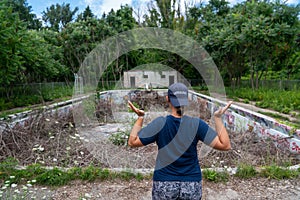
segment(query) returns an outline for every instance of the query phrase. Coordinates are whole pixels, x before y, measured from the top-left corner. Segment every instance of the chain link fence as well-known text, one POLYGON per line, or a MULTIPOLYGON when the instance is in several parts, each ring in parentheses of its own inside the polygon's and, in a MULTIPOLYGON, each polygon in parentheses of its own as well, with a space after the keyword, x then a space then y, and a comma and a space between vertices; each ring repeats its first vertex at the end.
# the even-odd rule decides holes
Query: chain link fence
MULTIPOLYGON (((269 89, 286 90, 295 90, 300 89, 300 80, 260 80, 259 83, 259 88, 269 89)), ((240 87, 246 87, 250 88, 252 87, 251 82, 251 80, 242 80, 240 83, 240 87)))
MULTIPOLYGON (((48 83, 42 83, 20 84, 14 85, 9 89, 2 87, 0 87, 0 98, 4 98, 8 96, 12 96, 29 95, 31 94, 38 95, 42 93, 42 91, 51 91, 58 88, 72 88, 74 84, 69 84, 65 82, 52 82, 48 83)), ((300 79, 298 80, 259 80, 259 88, 273 89, 284 90, 291 90, 300 89, 300 79)), ((99 89, 112 89, 115 87, 122 88, 122 84, 120 84, 120 81, 103 81, 102 83, 100 80, 98 85, 99 89)), ((186 80, 193 86, 205 85, 205 82, 201 80, 191 79, 186 80)), ((240 83, 240 87, 247 87, 251 88, 251 80, 242 80, 240 83)), ((79 80, 78 86, 79 85, 82 91, 82 84, 79 80)))

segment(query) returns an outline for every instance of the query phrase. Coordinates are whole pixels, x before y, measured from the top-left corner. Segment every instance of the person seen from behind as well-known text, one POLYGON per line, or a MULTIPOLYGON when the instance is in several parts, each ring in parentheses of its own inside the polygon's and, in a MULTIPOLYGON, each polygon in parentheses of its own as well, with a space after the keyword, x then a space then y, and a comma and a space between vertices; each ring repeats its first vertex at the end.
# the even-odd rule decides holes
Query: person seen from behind
POLYGON ((218 150, 226 151, 231 149, 230 139, 227 131, 222 122, 222 116, 233 102, 229 102, 225 107, 221 108, 214 113, 215 127, 215 131, 205 122, 199 118, 183 115, 184 107, 188 105, 188 89, 183 83, 173 83, 168 89, 167 101, 172 112, 165 117, 158 117, 152 121, 146 126, 142 128, 145 112, 137 108, 129 101, 128 102, 130 108, 136 113, 138 117, 131 131, 128 141, 128 145, 132 147, 141 147, 155 142, 158 147, 158 151, 153 178, 152 197, 153 200, 162 200, 181 199, 198 200, 202 198, 202 176, 197 153, 197 144, 200 141, 218 150))

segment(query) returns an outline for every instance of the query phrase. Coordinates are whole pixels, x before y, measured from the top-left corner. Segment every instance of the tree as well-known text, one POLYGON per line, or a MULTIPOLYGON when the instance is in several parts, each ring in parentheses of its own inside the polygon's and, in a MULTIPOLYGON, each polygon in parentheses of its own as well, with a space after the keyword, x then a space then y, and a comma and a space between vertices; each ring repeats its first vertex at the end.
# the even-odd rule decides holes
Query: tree
POLYGON ((38 32, 34 30, 26 32, 22 39, 24 42, 22 46, 22 53, 20 54, 22 57, 24 70, 21 71, 23 77, 26 77, 26 82, 30 83, 35 82, 39 82, 56 81, 61 80, 61 77, 68 75, 68 70, 65 66, 60 63, 58 59, 54 57, 56 54, 52 54, 52 50, 53 46, 48 43, 45 40, 42 32, 38 32))
POLYGON ((144 18, 143 26, 148 27, 146 26, 151 27, 160 27, 160 15, 158 11, 154 8, 148 10, 149 14, 147 16, 145 13, 144 18))
POLYGON ((175 0, 173 0, 173 4, 172 5, 172 0, 155 0, 156 3, 160 13, 161 17, 161 24, 163 28, 173 28, 173 21, 175 17, 175 0))
POLYGON ((6 2, 1 2, 0 5, 1 9, 0 10, 0 20, 1 18, 0 25, 1 34, 0 41, 0 86, 6 88, 7 96, 9 96, 9 90, 13 84, 17 82, 19 75, 20 71, 24 70, 22 58, 20 55, 21 38, 25 31, 25 24, 20 21, 18 14, 14 13, 12 7, 7 7, 6 2))
POLYGON ((182 25, 183 20, 183 16, 181 14, 180 5, 180 1, 172 0, 154 0, 155 4, 151 1, 149 5, 148 3, 148 11, 150 16, 146 15, 144 16, 146 24, 151 26, 155 25, 158 27, 174 29, 176 29, 177 25, 180 24, 182 25))
POLYGON ((95 16, 92 12, 89 6, 87 6, 84 11, 84 12, 79 14, 77 17, 76 21, 85 20, 87 20, 89 18, 94 18, 95 16))
POLYGON ((268 3, 263 1, 261 2, 247 2, 245 5, 247 12, 246 16, 250 19, 244 26, 242 33, 247 40, 245 47, 247 57, 246 58, 250 67, 250 76, 253 88, 259 88, 259 81, 267 71, 270 68, 274 66, 276 60, 280 57, 283 68, 287 66, 286 63, 289 57, 293 53, 292 47, 295 42, 295 37, 298 31, 297 22, 300 22, 297 18, 300 9, 294 9, 284 3, 277 2, 273 3, 268 3))
POLYGON ((61 38, 61 42, 64 54, 64 64, 68 66, 72 73, 76 73, 78 70, 85 57, 92 49, 96 47, 96 45, 106 38, 116 33, 103 19, 87 18, 87 20, 77 21, 79 22, 69 23, 60 33, 58 38, 61 38))
POLYGON ((5 1, 8 7, 12 7, 12 11, 16 13, 18 13, 19 19, 25 23, 28 29, 34 29, 39 30, 42 26, 42 22, 38 19, 37 18, 35 14, 31 13, 32 11, 32 7, 28 5, 27 1, 25 0, 8 0, 6 1, 5 1))
MULTIPOLYGON (((277 71, 287 66, 288 59, 295 50, 295 38, 299 29, 297 16, 298 10, 283 3, 278 2, 276 3, 253 1, 239 4, 233 7, 227 14, 220 16, 215 16, 212 21, 203 21, 199 20, 198 24, 199 28, 203 32, 199 32, 199 40, 203 42, 204 46, 213 57, 219 68, 223 74, 228 76, 232 85, 238 85, 241 77, 249 74, 253 89, 259 87, 259 82, 263 76, 267 74, 268 70, 273 69, 278 65, 277 71), (209 27, 204 25, 209 23, 209 27), (276 64, 280 62, 280 65, 276 64)), ((208 19, 204 14, 204 18, 208 19)))
POLYGON ((41 32, 34 30, 27 30, 26 23, 21 21, 20 21, 18 13, 14 13, 12 7, 7 7, 4 3, 0 3, 0 28, 1 32, 0 43, 0 81, 1 87, 5 88, 6 93, 8 98, 11 94, 11 88, 16 84, 56 80, 57 77, 60 77, 65 75, 67 69, 56 60, 50 52, 52 46, 47 43, 40 34, 41 32))
POLYGON ((229 6, 230 3, 228 1, 224 0, 209 0, 209 4, 208 4, 207 8, 211 10, 212 12, 213 13, 218 16, 224 16, 229 13, 230 9, 229 6))
POLYGON ((78 6, 77 8, 76 6, 74 10, 71 10, 69 2, 68 4, 63 3, 62 5, 58 4, 54 5, 51 5, 49 8, 47 7, 46 11, 43 11, 43 16, 42 18, 45 23, 53 30, 58 31, 65 27, 68 23, 72 21, 74 16, 78 10, 78 6))
POLYGON ((133 16, 133 11, 131 7, 127 5, 123 6, 122 4, 121 8, 116 11, 116 12, 112 9, 103 19, 115 30, 119 33, 120 32, 127 31, 135 27, 137 24, 134 17, 133 16))

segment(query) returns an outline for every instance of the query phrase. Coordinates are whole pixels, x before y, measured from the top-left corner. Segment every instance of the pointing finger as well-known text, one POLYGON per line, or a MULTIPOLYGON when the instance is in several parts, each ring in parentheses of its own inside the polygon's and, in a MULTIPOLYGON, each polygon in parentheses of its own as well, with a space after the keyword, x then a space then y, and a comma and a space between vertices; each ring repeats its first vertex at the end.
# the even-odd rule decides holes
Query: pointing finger
POLYGON ((225 113, 227 111, 225 110, 229 110, 228 109, 231 105, 233 102, 234 101, 229 101, 227 105, 222 109, 222 113, 225 113))

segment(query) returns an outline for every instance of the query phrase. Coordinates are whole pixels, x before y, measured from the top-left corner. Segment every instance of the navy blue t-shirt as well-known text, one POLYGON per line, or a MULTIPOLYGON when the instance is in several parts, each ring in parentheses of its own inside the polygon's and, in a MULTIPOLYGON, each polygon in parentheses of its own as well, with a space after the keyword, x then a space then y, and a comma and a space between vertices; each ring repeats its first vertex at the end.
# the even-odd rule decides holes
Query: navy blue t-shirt
POLYGON ((143 145, 147 145, 156 142, 158 148, 158 152, 153 179, 155 181, 201 181, 202 177, 197 152, 197 144, 199 140, 208 145, 213 141, 217 134, 213 129, 212 129, 201 119, 188 116, 184 116, 181 118, 177 118, 171 115, 164 117, 159 117, 155 119, 145 127, 139 131, 139 137, 143 145))

